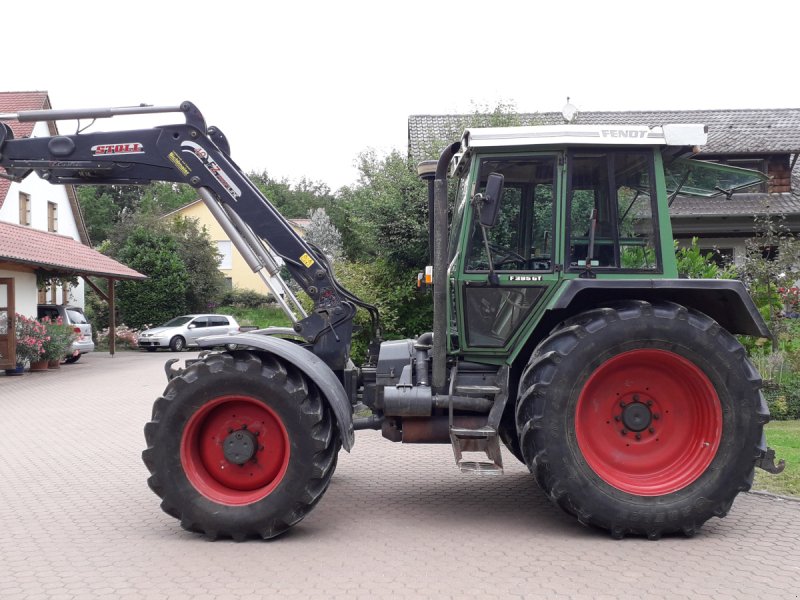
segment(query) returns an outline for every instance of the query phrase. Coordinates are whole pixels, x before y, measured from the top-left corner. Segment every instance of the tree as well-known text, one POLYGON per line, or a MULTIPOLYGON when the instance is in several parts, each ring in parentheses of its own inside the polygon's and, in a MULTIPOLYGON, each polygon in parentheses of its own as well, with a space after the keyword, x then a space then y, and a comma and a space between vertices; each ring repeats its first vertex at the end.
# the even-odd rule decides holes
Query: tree
POLYGON ((412 160, 395 151, 380 159, 373 150, 362 153, 359 157, 360 179, 355 186, 342 188, 339 192, 339 203, 348 215, 347 221, 337 225, 342 233, 345 254, 352 260, 372 260, 379 255, 402 269, 426 264, 428 253, 428 227, 427 186, 416 174, 412 160))
POLYGON ((330 208, 334 201, 330 188, 325 183, 312 181, 303 178, 297 184, 293 185, 286 178, 279 180, 273 178, 265 171, 259 172, 251 172, 247 175, 251 180, 284 217, 288 219, 305 218, 309 211, 318 208, 330 208))
POLYGON ((800 276, 800 244, 785 224, 785 215, 770 212, 769 206, 765 205, 763 211, 754 217, 754 236, 746 241, 746 257, 739 269, 742 278, 748 288, 755 303, 768 325, 773 335, 773 351, 778 351, 778 339, 784 324, 779 317, 783 307, 779 291, 779 287, 791 287, 800 276))
POLYGON ((120 250, 117 257, 122 262, 149 277, 145 281, 124 281, 119 284, 117 295, 121 322, 135 328, 162 323, 175 316, 186 312, 187 306, 185 293, 189 277, 186 266, 180 256, 175 238, 167 232, 139 226, 133 230, 120 250))
POLYGON ((319 208, 308 211, 310 222, 305 232, 305 236, 306 240, 317 247, 333 262, 340 260, 343 254, 341 235, 338 230, 331 222, 324 208, 319 208))
POLYGON ((185 301, 188 310, 192 312, 204 312, 209 310, 216 302, 225 287, 224 277, 219 270, 219 256, 216 245, 211 241, 206 229, 200 228, 196 219, 180 218, 172 221, 170 231, 177 244, 177 251, 187 270, 187 282, 185 288, 185 301))

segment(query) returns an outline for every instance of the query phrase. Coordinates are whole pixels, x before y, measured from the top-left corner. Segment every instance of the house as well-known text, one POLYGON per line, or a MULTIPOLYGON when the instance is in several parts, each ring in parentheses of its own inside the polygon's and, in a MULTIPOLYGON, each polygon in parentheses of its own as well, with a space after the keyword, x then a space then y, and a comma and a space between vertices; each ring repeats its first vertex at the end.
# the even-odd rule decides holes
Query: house
MULTIPOLYGON (((217 250, 220 257, 219 268, 227 283, 229 289, 248 290, 263 294, 269 293, 266 286, 257 273, 253 272, 221 226, 201 200, 197 200, 178 209, 166 214, 161 218, 172 219, 180 217, 195 219, 201 227, 207 231, 212 242, 216 244, 217 250)), ((295 231, 302 235, 309 222, 308 219, 289 220, 295 231)), ((281 264, 280 259, 276 257, 276 263, 281 264)))
MULTIPOLYGON (((108 279, 107 291, 97 289, 98 293, 113 303, 113 281, 117 279, 145 279, 143 275, 92 249, 73 186, 53 185, 32 174, 19 183, 3 177, 4 171, 0 168, 0 357, 0 368, 6 368, 14 347, 13 322, 15 313, 36 317, 38 303, 84 305, 84 284, 96 285, 85 278, 90 275, 108 279), (40 292, 40 284, 45 281, 58 281, 59 285, 50 285, 40 292)), ((52 108, 46 91, 28 92, 0 92, 0 114, 52 108)), ((22 122, 7 121, 16 138, 53 136, 59 134, 55 122, 22 122)))
MULTIPOLYGON (((705 250, 716 250, 724 259, 739 262, 745 256, 745 240, 754 235, 754 215, 767 213, 784 215, 787 227, 794 232, 800 232, 800 166, 797 159, 800 154, 800 109, 747 109, 733 110, 581 112, 571 122, 578 124, 625 124, 655 126, 677 123, 700 123, 708 126, 708 142, 700 151, 696 158, 759 170, 771 177, 764 185, 731 196, 701 199, 678 196, 669 207, 674 235, 681 245, 688 245, 695 236, 700 238, 700 247, 705 250)), ((413 160, 424 160, 447 143, 458 140, 467 124, 474 127, 495 125, 496 115, 411 115, 408 121, 408 152, 413 160)), ((520 113, 508 117, 516 125, 558 125, 566 122, 562 113, 520 113)))

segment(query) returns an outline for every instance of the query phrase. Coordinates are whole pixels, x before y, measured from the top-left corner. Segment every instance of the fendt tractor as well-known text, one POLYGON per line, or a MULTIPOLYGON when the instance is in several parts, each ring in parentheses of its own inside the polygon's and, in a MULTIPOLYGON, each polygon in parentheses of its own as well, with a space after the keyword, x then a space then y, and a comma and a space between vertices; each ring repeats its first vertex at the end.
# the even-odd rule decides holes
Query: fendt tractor
POLYGON ((0 165, 15 182, 34 172, 53 184, 146 184, 157 180, 191 185, 287 314, 293 326, 201 339, 204 352, 181 367, 166 363, 168 383, 144 429, 147 446, 142 456, 162 508, 185 528, 213 538, 273 538, 302 520, 322 497, 332 477, 340 448, 352 450, 355 430, 377 429, 391 442, 451 444, 460 470, 483 475, 502 474, 501 444, 528 468, 549 499, 583 523, 608 530, 615 538, 631 535, 693 534, 710 516, 724 517, 738 493, 750 489, 755 467, 779 471, 761 432, 769 417, 759 375, 734 335, 771 336, 741 281, 678 279, 668 207, 678 194, 707 198, 762 182, 761 173, 692 159, 708 136, 704 125, 622 126, 574 125, 473 129, 417 170, 428 182, 432 265, 426 269, 435 306, 432 330, 414 339, 382 341, 379 311, 341 286, 326 255, 299 235, 230 158, 229 140, 188 101, 176 106, 31 111, 0 115, 0 120, 50 121, 158 113, 183 113, 185 123, 143 129, 15 139, 8 125, 0 123, 0 165), (368 311, 373 337, 365 364, 356 367, 349 354, 356 310, 368 311), (308 312, 279 277, 277 256, 314 305, 308 312), (369 416, 354 418, 354 406, 370 408, 369 416))

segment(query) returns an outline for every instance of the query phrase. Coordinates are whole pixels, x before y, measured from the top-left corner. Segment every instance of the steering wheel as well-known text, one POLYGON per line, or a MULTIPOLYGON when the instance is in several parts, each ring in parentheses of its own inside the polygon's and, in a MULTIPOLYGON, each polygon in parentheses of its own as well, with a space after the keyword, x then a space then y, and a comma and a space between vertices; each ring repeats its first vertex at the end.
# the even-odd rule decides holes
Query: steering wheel
POLYGON ((520 268, 524 268, 526 261, 524 257, 512 249, 495 244, 489 242, 489 247, 493 255, 493 264, 494 268, 498 268, 505 264, 518 263, 520 268))
POLYGON ((551 258, 546 256, 533 256, 529 262, 532 270, 549 270, 551 263, 551 258))

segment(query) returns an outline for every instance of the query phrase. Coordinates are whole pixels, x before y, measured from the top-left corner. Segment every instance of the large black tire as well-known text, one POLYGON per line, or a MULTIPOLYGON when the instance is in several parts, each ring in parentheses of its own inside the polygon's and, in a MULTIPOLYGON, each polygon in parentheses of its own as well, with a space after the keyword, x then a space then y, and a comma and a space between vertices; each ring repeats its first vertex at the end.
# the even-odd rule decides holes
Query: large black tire
POLYGON ((711 516, 724 517, 738 492, 750 489, 756 456, 763 447, 762 427, 770 418, 760 389, 762 380, 736 339, 705 314, 671 303, 626 302, 582 313, 561 325, 535 349, 521 380, 516 419, 524 460, 549 498, 581 522, 609 530, 614 538, 641 534, 653 539, 677 531, 691 536, 711 516))
POLYGON ((320 499, 327 488, 336 465, 340 441, 332 413, 317 389, 298 369, 273 356, 239 352, 235 354, 215 354, 193 364, 170 381, 163 395, 154 403, 152 420, 144 426, 147 448, 141 455, 151 475, 147 483, 162 500, 161 509, 179 520, 183 529, 203 533, 209 538, 230 537, 238 541, 251 537, 272 538, 282 533, 305 517, 320 499), (231 459, 229 446, 237 440, 252 441, 256 452, 251 458, 231 459))
POLYGON ((82 355, 80 354, 76 354, 75 356, 71 355, 65 358, 64 363, 67 364, 73 364, 79 361, 82 355))
POLYGON ((169 346, 173 352, 179 352, 183 350, 186 344, 185 339, 181 336, 176 336, 171 339, 169 346))

